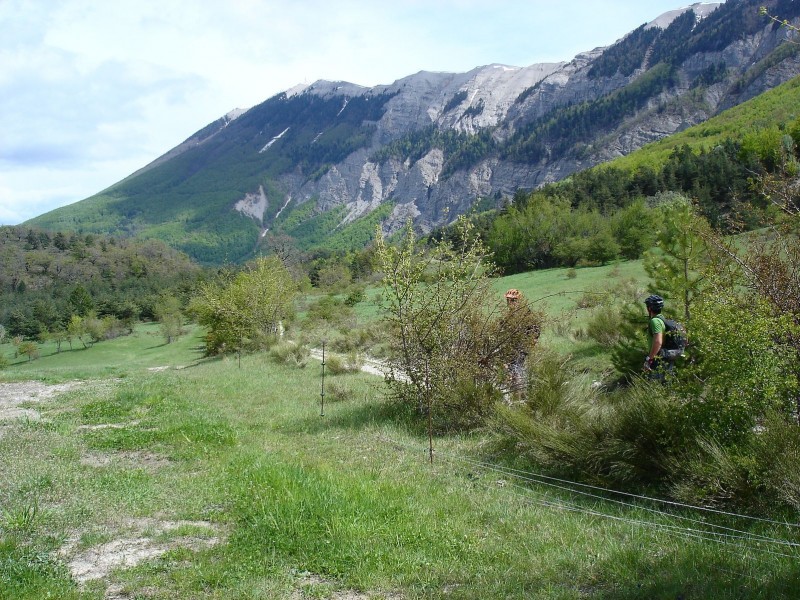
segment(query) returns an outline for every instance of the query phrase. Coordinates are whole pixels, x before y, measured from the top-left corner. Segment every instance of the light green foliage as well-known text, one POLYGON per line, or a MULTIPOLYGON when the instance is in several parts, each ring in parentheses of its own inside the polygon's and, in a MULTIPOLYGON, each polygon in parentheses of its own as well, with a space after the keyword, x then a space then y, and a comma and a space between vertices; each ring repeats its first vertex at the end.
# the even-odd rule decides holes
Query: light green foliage
POLYGON ((488 237, 492 252, 498 263, 519 270, 557 265, 571 265, 604 264, 615 259, 620 255, 621 247, 615 238, 611 229, 611 222, 596 211, 588 209, 573 210, 567 198, 549 197, 543 194, 536 193, 529 195, 523 207, 511 206, 506 213, 493 221, 488 237))
POLYGON ((234 350, 241 352, 247 344, 262 348, 278 333, 280 322, 292 316, 292 302, 296 292, 296 287, 288 271, 279 259, 275 256, 257 259, 226 284, 209 283, 201 287, 197 296, 192 300, 191 310, 200 324, 206 326, 209 331, 206 341, 207 352, 224 352, 234 350))
POLYGON ((338 263, 333 263, 327 265, 320 269, 317 278, 317 286, 325 291, 340 292, 346 288, 352 282, 352 275, 350 271, 345 265, 338 263))
POLYGON ((183 316, 181 310, 180 301, 174 296, 167 294, 162 294, 159 298, 154 307, 154 313, 160 324, 160 329, 163 336, 167 343, 171 343, 177 337, 182 333, 183 316))
POLYGON ((555 199, 551 200, 540 194, 533 194, 524 208, 510 207, 506 215, 498 218, 493 222, 490 238, 492 252, 498 262, 505 265, 520 265, 522 271, 538 266, 547 265, 547 259, 551 256, 556 245, 563 240, 558 229, 558 224, 564 222, 568 219, 570 211, 568 203, 555 199))
POLYGON ((655 233, 648 225, 652 218, 652 214, 643 200, 638 200, 620 210, 613 216, 611 226, 615 237, 619 244, 619 250, 622 256, 627 259, 637 259, 654 244, 655 233))
POLYGON ((329 328, 335 327, 344 328, 351 328, 355 323, 355 316, 353 308, 349 305, 340 297, 331 294, 327 294, 311 302, 306 313, 306 329, 318 327, 329 328))
POLYGON ((96 314, 92 311, 84 317, 82 323, 84 332, 92 344, 102 340, 107 330, 107 323, 102 319, 98 318, 96 314))
POLYGON ((793 375, 794 354, 783 341, 792 325, 788 315, 776 315, 764 300, 750 294, 737 293, 726 286, 715 286, 698 298, 693 314, 692 340, 694 361, 680 381, 677 392, 686 400, 684 411, 693 427, 723 442, 741 440, 768 413, 773 412, 788 420, 792 418, 793 399, 797 391, 797 382, 793 375))
POLYGON ((787 155, 791 155, 793 149, 791 147, 787 149, 784 144, 784 133, 776 126, 760 129, 746 133, 741 142, 740 156, 744 162, 749 163, 756 161, 765 167, 768 172, 772 172, 782 165, 787 155))
POLYGON ((39 358, 39 346, 35 342, 31 341, 24 341, 19 344, 18 348, 18 352, 22 355, 27 356, 29 362, 39 358))
POLYGON ((518 309, 506 310, 501 295, 493 293, 483 247, 468 221, 462 218, 459 222, 459 244, 442 241, 425 253, 418 247, 410 223, 399 246, 390 246, 378 231, 377 249, 383 277, 383 318, 392 333, 389 384, 399 397, 430 416, 434 410, 463 416, 466 405, 476 420, 482 419, 496 399, 496 392, 504 380, 503 366, 511 362, 516 353, 531 346, 534 340, 531 332, 539 327, 540 318, 522 303, 518 309))
POLYGON ((694 150, 711 149, 729 139, 739 140, 747 133, 752 131, 753 123, 780 123, 791 122, 797 119, 796 108, 800 102, 800 80, 795 78, 760 95, 747 102, 727 110, 705 122, 646 146, 614 161, 614 167, 633 171, 642 166, 656 167, 664 164, 675 149, 688 145, 694 150))
POLYGON ((655 230, 657 249, 645 253, 644 268, 653 281, 653 290, 667 299, 671 299, 678 304, 669 308, 671 312, 678 315, 689 326, 691 315, 691 304, 703 284, 702 268, 708 263, 708 245, 705 240, 710 233, 710 229, 703 219, 697 215, 688 200, 681 199, 659 206, 657 213, 652 219, 652 226, 655 230))
POLYGON ((84 338, 86 331, 83 318, 73 313, 70 318, 67 328, 67 333, 68 339, 74 338, 79 340, 86 349, 87 346, 86 341, 84 338))
POLYGON ((791 124, 788 129, 788 133, 791 137, 793 141, 795 148, 800 148, 800 118, 796 118, 791 124))

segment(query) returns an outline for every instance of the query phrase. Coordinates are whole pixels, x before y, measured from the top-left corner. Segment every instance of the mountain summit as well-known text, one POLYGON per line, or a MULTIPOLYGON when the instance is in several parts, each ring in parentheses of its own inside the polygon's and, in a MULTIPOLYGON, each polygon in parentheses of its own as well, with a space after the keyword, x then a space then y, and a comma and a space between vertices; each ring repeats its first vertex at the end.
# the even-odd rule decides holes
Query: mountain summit
POLYGON ((388 85, 367 88, 352 83, 321 81, 287 90, 246 111, 233 112, 207 126, 146 167, 95 196, 28 221, 35 226, 158 237, 206 263, 245 260, 269 234, 290 236, 301 249, 331 244, 342 248, 366 244, 376 224, 391 232, 411 217, 422 232, 447 223, 478 204, 483 208, 497 206, 521 188, 530 189, 612 159, 702 121, 796 76, 800 71, 800 48, 786 40, 791 33, 758 14, 760 4, 795 23, 800 14, 798 3, 787 0, 729 0, 725 3, 699 3, 663 14, 609 46, 581 53, 567 62, 536 64, 524 67, 492 64, 463 73, 418 72, 388 85))

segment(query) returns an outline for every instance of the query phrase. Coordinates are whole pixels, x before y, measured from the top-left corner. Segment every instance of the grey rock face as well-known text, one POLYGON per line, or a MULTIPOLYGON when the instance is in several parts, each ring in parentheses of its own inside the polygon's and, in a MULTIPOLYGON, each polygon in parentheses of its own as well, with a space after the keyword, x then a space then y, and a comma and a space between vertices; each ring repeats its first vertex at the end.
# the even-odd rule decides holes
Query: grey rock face
MULTIPOLYGON (((595 101, 631 83, 649 68, 647 54, 638 69, 628 76, 589 77, 589 71, 604 51, 603 47, 577 55, 571 62, 539 64, 522 68, 496 64, 479 67, 467 73, 435 73, 422 71, 388 85, 370 89, 341 82, 318 82, 290 93, 316 94, 325 98, 393 94, 377 123, 370 147, 352 153, 313 182, 287 174, 280 182, 286 197, 307 201, 315 198, 321 211, 345 205, 343 223, 351 222, 391 200, 396 206, 384 226, 390 231, 411 217, 423 231, 447 223, 469 209, 480 198, 510 196, 519 188, 529 189, 564 178, 574 172, 629 153, 645 145, 693 125, 800 74, 800 58, 792 55, 774 64, 761 63, 785 38, 788 32, 768 26, 752 36, 740 38, 721 50, 691 54, 676 70, 677 85, 655 97, 617 125, 570 152, 536 164, 520 164, 492 155, 456 172, 446 170, 446 157, 441 148, 430 148, 418 160, 389 158, 377 163, 373 157, 378 149, 415 131, 433 127, 470 135, 488 131, 498 143, 507 140, 523 127, 561 107, 595 101), (697 78, 711 66, 726 65, 725 76, 691 97, 697 78)), ((258 189, 239 208, 256 218, 252 211, 263 205, 258 189)), ((669 12, 650 23, 648 27, 665 27, 685 9, 669 12)), ((699 19, 710 15, 720 4, 697 4, 692 7, 699 19)))

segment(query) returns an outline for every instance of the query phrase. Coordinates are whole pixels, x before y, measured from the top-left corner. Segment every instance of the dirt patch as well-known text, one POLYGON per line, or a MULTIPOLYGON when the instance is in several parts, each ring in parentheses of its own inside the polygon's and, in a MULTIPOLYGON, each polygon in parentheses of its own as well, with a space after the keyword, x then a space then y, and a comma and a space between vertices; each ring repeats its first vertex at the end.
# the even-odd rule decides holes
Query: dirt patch
POLYGON ((142 468, 148 471, 154 471, 167 466, 171 464, 171 460, 166 457, 151 452, 143 451, 122 451, 124 452, 106 453, 87 453, 82 456, 80 460, 80 465, 98 468, 102 468, 114 465, 127 468, 142 468))
POLYGON ((39 402, 46 400, 80 386, 82 382, 71 382, 55 385, 48 385, 33 381, 10 383, 0 383, 0 422, 21 419, 37 420, 41 418, 40 413, 34 409, 23 407, 24 404, 39 402))
POLYGON ((89 425, 80 425, 75 429, 79 431, 91 431, 107 429, 125 429, 129 427, 133 427, 139 425, 141 421, 139 420, 132 420, 132 421, 121 423, 108 423, 89 425))
POLYGON ((40 420, 41 416, 39 412, 33 409, 14 407, 9 408, 0 408, 0 421, 12 421, 20 419, 27 420, 40 420))
POLYGON ((299 588, 292 593, 291 600, 305 600, 313 598, 324 598, 328 600, 403 600, 403 596, 395 593, 377 592, 360 592, 353 590, 336 590, 336 584, 331 581, 314 574, 304 573, 301 577, 297 584, 299 588))
POLYGON ((214 524, 204 521, 168 521, 148 518, 126 520, 116 533, 116 539, 86 549, 78 550, 80 536, 76 535, 70 538, 57 554, 65 560, 74 580, 81 585, 93 580, 106 578, 112 570, 119 567, 128 568, 135 566, 142 561, 158 557, 175 548, 185 548, 196 551, 219 544, 222 540, 219 530, 214 524), (171 536, 167 534, 180 528, 189 528, 201 530, 197 533, 171 536))

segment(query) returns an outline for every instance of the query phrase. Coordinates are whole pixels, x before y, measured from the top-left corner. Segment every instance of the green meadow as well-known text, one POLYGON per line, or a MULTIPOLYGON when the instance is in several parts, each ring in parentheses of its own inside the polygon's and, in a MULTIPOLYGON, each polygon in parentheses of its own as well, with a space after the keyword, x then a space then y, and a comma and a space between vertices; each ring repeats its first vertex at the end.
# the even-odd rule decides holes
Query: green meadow
MULTIPOLYGON (((141 325, 134 334, 72 351, 44 345, 39 359, 14 358, 11 345, 0 346, 11 364, 0 373, 0 416, 15 408, 25 412, 0 422, 0 599, 204 598, 221 599, 313 599, 664 598, 800 598, 796 529, 783 524, 694 509, 539 476, 493 454, 488 433, 435 436, 432 462, 425 429, 410 412, 387 399, 382 378, 366 374, 326 375, 323 408, 321 363, 311 359, 303 369, 277 363, 264 354, 204 359, 201 330, 195 329, 168 346, 153 325, 141 325), (48 386, 57 384, 61 391, 48 396, 48 386)), ((498 294, 514 286, 550 315, 543 344, 581 344, 551 326, 567 314, 569 331, 582 326, 592 309, 578 309, 579 298, 606 293, 610 284, 630 278, 645 281, 640 262, 592 269, 540 271, 496 280, 498 294)), ((358 305, 359 320, 375 318, 372 307, 358 305)))

